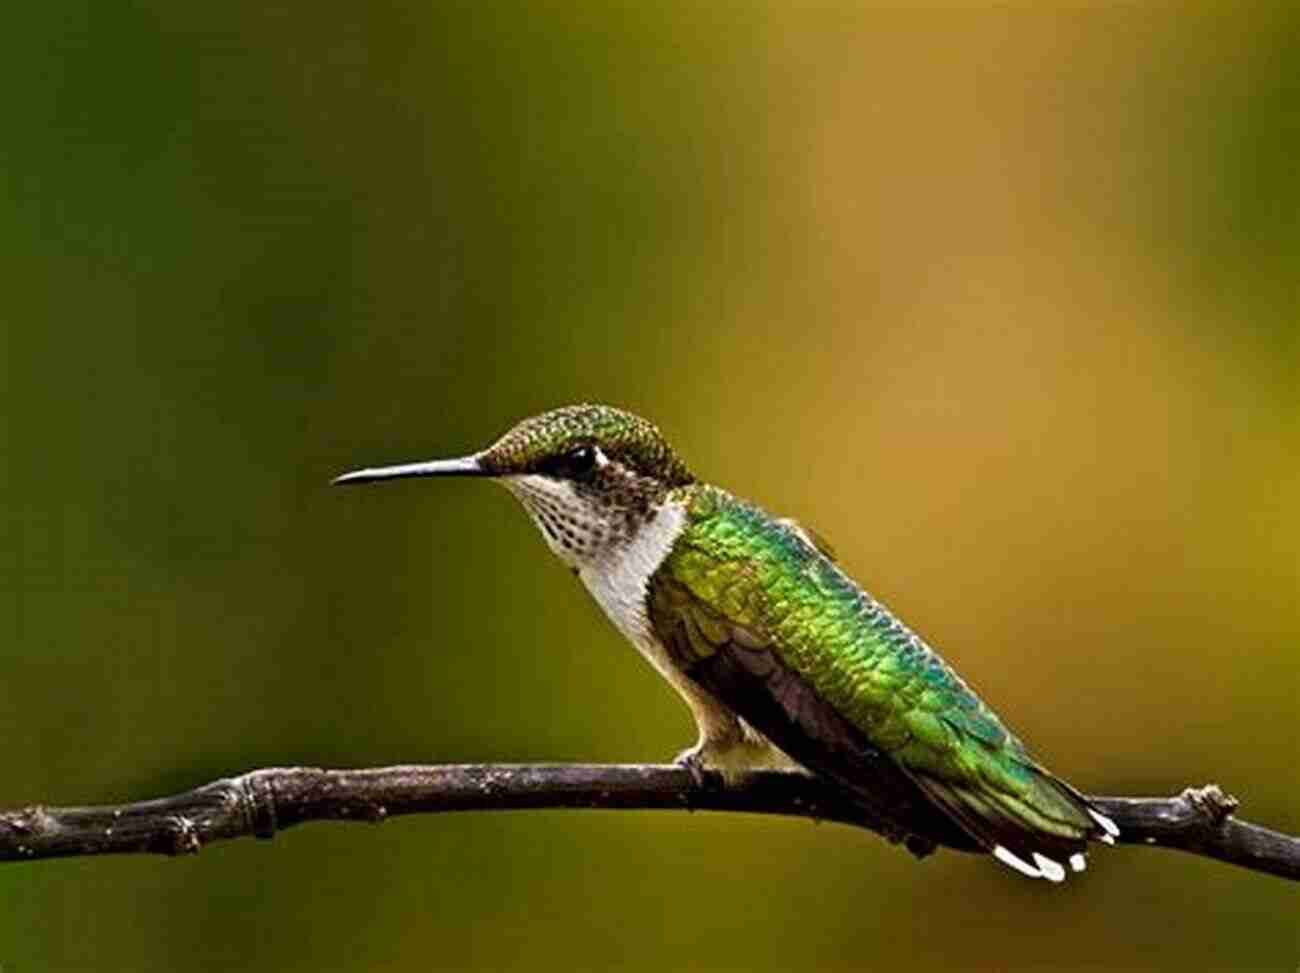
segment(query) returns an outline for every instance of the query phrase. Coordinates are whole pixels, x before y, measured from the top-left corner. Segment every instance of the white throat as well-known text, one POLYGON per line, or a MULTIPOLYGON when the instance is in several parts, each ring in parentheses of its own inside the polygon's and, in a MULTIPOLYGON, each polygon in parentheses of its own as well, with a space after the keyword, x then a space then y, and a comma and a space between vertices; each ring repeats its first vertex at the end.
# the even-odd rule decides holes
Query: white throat
POLYGON ((618 536, 618 532, 577 495, 570 483, 540 476, 525 475, 502 479, 502 483, 517 496, 538 527, 554 554, 575 570, 599 605, 620 631, 666 675, 670 670, 666 653, 653 636, 647 615, 646 598, 649 579, 664 561, 684 527, 687 515, 685 506, 679 502, 665 502, 629 537, 618 536))
POLYGON ((678 502, 668 502, 659 508, 654 517, 643 525, 631 541, 609 548, 596 557, 578 566, 579 576, 595 599, 621 632, 643 651, 659 645, 650 631, 646 605, 647 586, 650 578, 667 557, 684 526, 686 518, 686 507, 678 502))

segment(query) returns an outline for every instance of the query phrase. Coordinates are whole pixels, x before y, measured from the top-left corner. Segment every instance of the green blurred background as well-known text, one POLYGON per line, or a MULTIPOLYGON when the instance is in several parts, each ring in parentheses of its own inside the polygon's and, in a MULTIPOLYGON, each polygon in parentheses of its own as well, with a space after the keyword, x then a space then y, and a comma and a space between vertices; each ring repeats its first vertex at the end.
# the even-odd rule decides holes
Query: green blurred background
MULTIPOLYGON (((606 623, 502 490, 444 481, 332 492, 329 477, 351 467, 478 448, 522 415, 574 400, 612 401, 656 419, 698 472, 831 536, 849 570, 933 641, 1057 770, 1094 793, 1164 794, 1212 779, 1242 796, 1250 819, 1300 832, 1296 787, 1300 625, 1300 331, 1300 18, 1283 7, 887 11, 847 4, 99 3, 54 0, 10 10, 0 45, 3 412, 0 539, 0 804, 113 802, 159 795, 263 765, 513 760, 661 761, 694 738, 685 708, 606 623)), ((9 971, 601 968, 1296 967, 1300 896, 1285 882, 1166 852, 1099 852, 1083 880, 1048 889, 980 859, 946 853, 920 864, 864 832, 803 822, 709 815, 569 812, 424 817, 373 827, 321 825, 211 848, 196 858, 75 860, 0 867, 0 968, 9 971)))

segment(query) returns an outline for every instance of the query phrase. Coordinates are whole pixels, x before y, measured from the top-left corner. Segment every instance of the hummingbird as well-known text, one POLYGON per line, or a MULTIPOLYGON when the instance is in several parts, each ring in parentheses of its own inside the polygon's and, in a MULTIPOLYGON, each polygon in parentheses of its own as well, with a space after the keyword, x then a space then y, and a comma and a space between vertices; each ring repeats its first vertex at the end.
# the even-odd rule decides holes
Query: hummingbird
POLYGON ((482 477, 501 483, 521 502, 554 554, 577 575, 610 620, 682 697, 697 725, 699 741, 676 758, 701 782, 705 770, 719 771, 726 783, 755 768, 806 772, 830 782, 869 817, 884 835, 921 855, 939 846, 988 854, 1023 875, 1058 882, 1084 868, 1089 842, 1113 843, 1119 829, 1084 794, 1046 770, 942 658, 842 570, 827 542, 792 519, 781 518, 694 476, 653 423, 616 407, 583 404, 558 408, 521 421, 490 446, 468 456, 357 470, 332 481, 340 485, 418 477, 482 477))

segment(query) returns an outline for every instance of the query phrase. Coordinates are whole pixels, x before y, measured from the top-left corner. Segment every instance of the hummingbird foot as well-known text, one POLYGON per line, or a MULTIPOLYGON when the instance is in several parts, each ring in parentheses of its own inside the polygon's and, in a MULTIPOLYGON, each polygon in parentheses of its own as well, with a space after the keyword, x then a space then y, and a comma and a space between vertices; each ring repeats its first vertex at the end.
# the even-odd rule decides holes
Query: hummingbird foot
POLYGON ((806 771, 773 745, 763 736, 745 724, 737 722, 735 732, 709 737, 702 736, 696 745, 678 754, 674 762, 689 771, 697 787, 707 786, 705 771, 718 771, 726 785, 733 785, 749 772, 760 770, 806 771))
POLYGON ((703 741, 695 746, 687 749, 678 754, 674 760, 675 764, 685 769, 690 773, 694 786, 698 789, 705 789, 707 782, 705 775, 705 768, 704 759, 702 755, 704 745, 703 741))

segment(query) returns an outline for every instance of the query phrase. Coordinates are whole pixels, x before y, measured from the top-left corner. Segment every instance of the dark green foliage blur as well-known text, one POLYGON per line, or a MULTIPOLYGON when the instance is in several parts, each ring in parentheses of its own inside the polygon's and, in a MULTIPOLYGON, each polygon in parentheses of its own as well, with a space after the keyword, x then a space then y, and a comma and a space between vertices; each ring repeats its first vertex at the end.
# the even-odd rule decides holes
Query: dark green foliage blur
MULTIPOLYGON (((694 470, 830 536, 850 571, 936 645, 1050 766, 1091 792, 1163 794, 1213 779, 1241 796, 1250 819, 1300 832, 1296 730, 1300 674, 1300 346, 1296 283, 1300 276, 1300 22, 1283 7, 931 12, 865 12, 855 4, 99 3, 53 0, 13 7, 0 34, 0 503, 0 806, 141 800, 263 765, 507 760, 663 760, 693 740, 686 710, 603 619, 502 490, 479 482, 408 482, 338 492, 326 483, 344 468, 457 454, 486 444, 518 417, 567 401, 611 401, 657 420, 694 470)), ((0 969, 9 970, 845 969, 1295 967, 1297 892, 1278 880, 1166 852, 1099 851, 1083 880, 1048 889, 980 859, 945 854, 920 864, 868 834, 805 822, 700 815, 566 812, 424 817, 369 827, 324 825, 213 847, 194 859, 93 859, 0 866, 0 969)))

